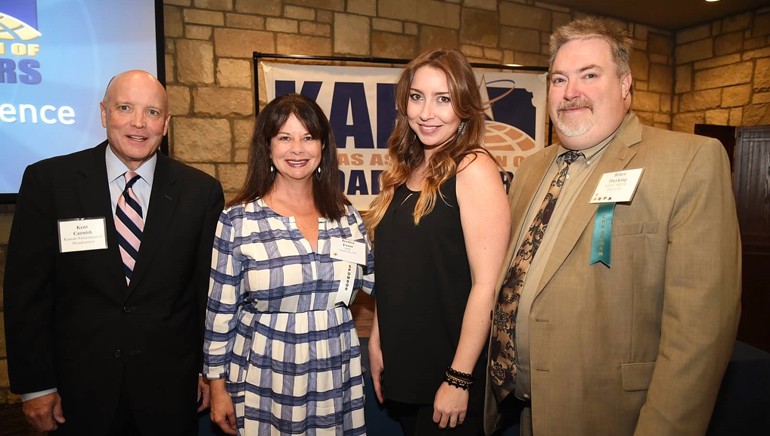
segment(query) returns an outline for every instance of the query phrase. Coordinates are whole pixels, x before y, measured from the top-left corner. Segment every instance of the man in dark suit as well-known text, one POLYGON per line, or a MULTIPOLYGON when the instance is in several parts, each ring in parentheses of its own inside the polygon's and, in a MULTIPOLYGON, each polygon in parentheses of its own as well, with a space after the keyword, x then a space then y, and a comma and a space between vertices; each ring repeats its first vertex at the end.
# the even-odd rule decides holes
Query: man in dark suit
POLYGON ((202 409, 208 405, 207 387, 199 378, 202 331, 214 230, 223 205, 222 187, 214 178, 156 152, 170 123, 167 95, 161 83, 146 71, 124 71, 110 82, 101 105, 101 121, 107 132, 107 141, 91 149, 38 162, 25 169, 8 246, 4 291, 5 315, 9 372, 12 391, 22 395, 24 413, 34 429, 74 435, 194 435, 197 421, 196 399, 202 409), (125 205, 135 208, 127 214, 139 219, 133 237, 124 235, 125 205))

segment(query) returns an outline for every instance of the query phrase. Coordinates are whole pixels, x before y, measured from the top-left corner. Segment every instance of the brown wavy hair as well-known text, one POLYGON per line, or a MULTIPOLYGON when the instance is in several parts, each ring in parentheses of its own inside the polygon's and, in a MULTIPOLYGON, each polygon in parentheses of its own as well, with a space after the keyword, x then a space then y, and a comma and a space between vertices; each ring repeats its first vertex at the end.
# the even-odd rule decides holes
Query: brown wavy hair
POLYGON ((480 152, 490 154, 482 147, 485 131, 484 108, 473 71, 467 59, 460 51, 447 49, 439 49, 423 53, 406 65, 396 84, 396 100, 397 112, 394 127, 388 140, 389 163, 380 178, 380 193, 370 205, 370 210, 365 213, 370 238, 374 238, 375 230, 392 200, 397 187, 406 183, 410 174, 424 163, 425 157, 423 147, 416 134, 409 126, 407 115, 407 109, 412 81, 417 70, 426 66, 442 71, 446 77, 453 110, 461 120, 461 126, 455 134, 430 157, 424 182, 413 215, 415 224, 419 224, 421 218, 433 210, 440 193, 440 186, 457 173, 458 164, 468 155, 480 152))
POLYGON ((275 137, 292 114, 304 125, 313 139, 320 139, 322 146, 320 174, 314 173, 312 178, 314 203, 321 216, 333 220, 339 220, 345 212, 345 206, 350 204, 340 186, 336 144, 329 122, 324 113, 315 101, 300 94, 292 93, 280 96, 269 102, 257 117, 249 153, 247 176, 239 193, 228 203, 228 207, 234 205, 253 201, 268 194, 272 188, 275 178, 275 173, 271 172, 270 145, 271 139, 275 137))

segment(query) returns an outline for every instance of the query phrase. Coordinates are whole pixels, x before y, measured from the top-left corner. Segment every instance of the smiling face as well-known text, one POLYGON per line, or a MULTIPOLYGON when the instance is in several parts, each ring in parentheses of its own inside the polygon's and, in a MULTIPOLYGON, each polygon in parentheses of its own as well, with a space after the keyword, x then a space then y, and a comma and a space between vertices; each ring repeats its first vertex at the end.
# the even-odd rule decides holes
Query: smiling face
POLYGON ((292 113, 275 136, 270 141, 270 157, 277 173, 276 182, 280 180, 287 181, 306 181, 312 184, 312 176, 320 164, 322 153, 322 144, 320 139, 312 137, 305 125, 292 113))
POLYGON ((411 83, 407 108, 407 116, 410 127, 418 137, 424 148, 429 150, 440 146, 444 144, 455 135, 461 122, 453 108, 446 76, 441 70, 428 66, 423 66, 416 70, 411 83))
POLYGON ((130 169, 135 170, 155 154, 161 143, 163 136, 167 133, 170 117, 166 92, 160 83, 151 74, 141 71, 130 71, 116 76, 108 86, 104 99, 100 105, 102 124, 106 129, 109 146, 117 157, 130 169))
POLYGON ((601 38, 574 39, 563 45, 556 54, 550 74, 550 86, 548 94, 548 104, 549 114, 561 143, 566 149, 583 150, 596 145, 611 135, 620 125, 631 104, 630 90, 632 78, 630 73, 619 76, 607 42, 601 38))

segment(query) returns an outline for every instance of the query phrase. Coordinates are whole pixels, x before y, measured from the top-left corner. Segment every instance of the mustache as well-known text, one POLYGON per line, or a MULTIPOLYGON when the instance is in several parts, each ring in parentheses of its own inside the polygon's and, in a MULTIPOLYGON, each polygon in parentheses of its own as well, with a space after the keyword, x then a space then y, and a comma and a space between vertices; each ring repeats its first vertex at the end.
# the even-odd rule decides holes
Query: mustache
POLYGON ((559 111, 564 110, 587 108, 591 110, 594 108, 590 101, 582 98, 578 98, 571 100, 567 101, 560 104, 558 108, 559 111))

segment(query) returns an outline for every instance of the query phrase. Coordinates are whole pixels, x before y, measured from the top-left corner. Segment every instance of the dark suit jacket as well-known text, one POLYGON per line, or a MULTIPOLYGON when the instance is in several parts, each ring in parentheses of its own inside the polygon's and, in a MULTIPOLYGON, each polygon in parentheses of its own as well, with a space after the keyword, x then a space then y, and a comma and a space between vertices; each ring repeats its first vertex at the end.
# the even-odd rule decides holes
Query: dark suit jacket
MULTIPOLYGON (((541 260, 546 262, 529 315, 531 398, 531 428, 523 428, 523 434, 550 435, 704 435, 721 381, 732 350, 740 314, 741 261, 740 239, 727 155, 718 140, 643 126, 631 112, 577 195, 549 257, 541 260), (603 173, 638 168, 644 169, 632 202, 617 204, 612 226, 611 266, 589 263, 596 208, 589 201, 603 173)), ((523 225, 530 203, 542 201, 534 196, 559 147, 552 146, 523 160, 510 192, 513 239, 523 225)), ((490 431, 495 421, 498 406, 487 382, 486 429, 490 431)), ((512 240, 506 260, 508 267, 516 248, 512 240)), ((506 271, 501 271, 498 290, 506 271)))
POLYGON ((208 283, 213 235, 218 217, 223 207, 222 187, 214 178, 159 154, 142 242, 131 285, 127 287, 117 244, 106 171, 104 142, 95 148, 39 162, 28 167, 22 181, 8 247, 4 289, 5 315, 9 369, 12 392, 27 393, 57 387, 61 395, 66 422, 61 432, 72 434, 105 434, 116 413, 119 398, 124 395, 141 430, 147 434, 189 434, 194 429, 197 376, 202 345, 202 327, 208 283), (57 220, 105 217, 108 249, 66 253, 59 252, 57 220))

